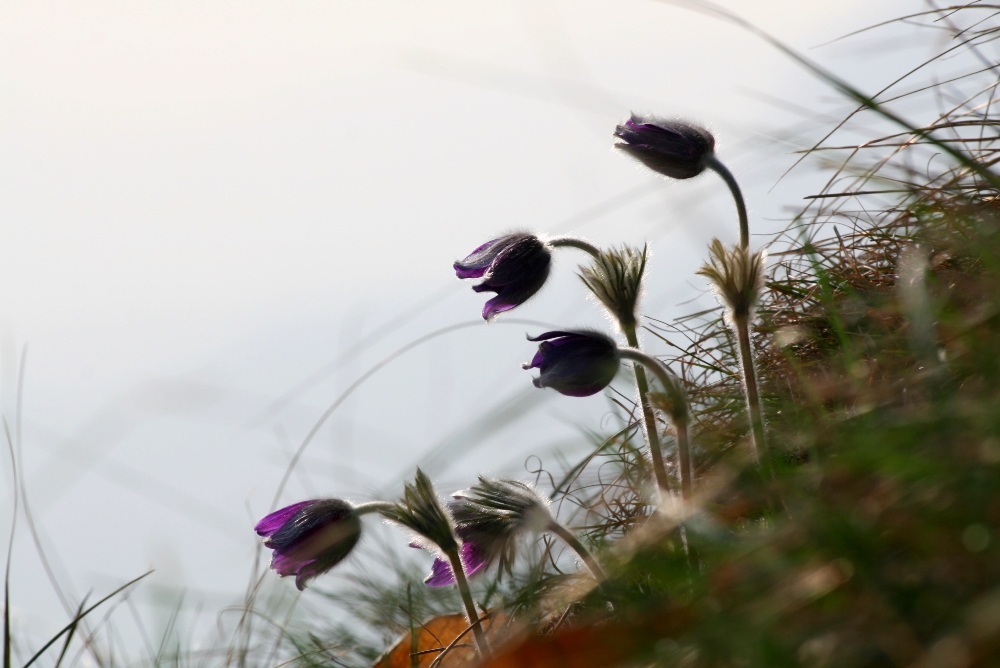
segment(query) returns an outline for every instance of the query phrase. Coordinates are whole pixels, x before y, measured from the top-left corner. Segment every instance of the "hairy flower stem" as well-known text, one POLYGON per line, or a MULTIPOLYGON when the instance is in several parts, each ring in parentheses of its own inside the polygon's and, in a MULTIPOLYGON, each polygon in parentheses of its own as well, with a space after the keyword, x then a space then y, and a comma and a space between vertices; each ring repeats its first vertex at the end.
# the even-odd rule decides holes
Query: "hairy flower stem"
MULTIPOLYGON (((677 434, 678 454, 681 476, 682 497, 686 500, 690 500, 693 492, 693 473, 690 452, 690 446, 688 430, 688 412, 685 398, 679 382, 660 361, 633 346, 631 349, 619 349, 619 355, 624 359, 628 359, 634 361, 638 379, 638 373, 644 366, 657 376, 674 405, 670 415, 677 434)), ((660 466, 663 467, 661 455, 660 466)))
POLYGON ((354 506, 353 509, 355 514, 359 516, 375 512, 379 512, 395 507, 395 503, 380 501, 373 501, 354 506))
POLYGON ((546 241, 551 247, 572 247, 586 252, 598 260, 601 254, 599 249, 590 243, 580 239, 572 237, 557 237, 546 241))
POLYGON ((545 529, 557 535, 576 552, 592 572, 598 583, 602 583, 606 581, 607 577, 603 570, 594 558, 575 535, 560 523, 556 521, 552 521, 545 529))
POLYGON ((749 315, 734 315, 732 319, 738 337, 743 377, 749 414, 750 414, 753 439, 754 454, 758 461, 766 449, 762 412, 755 371, 749 331, 749 315))
POLYGON ((687 501, 691 499, 693 494, 693 471, 690 453, 690 449, 687 420, 674 420, 674 425, 677 433, 679 462, 681 471, 682 498, 687 501))
POLYGON ((735 201, 739 219, 740 231, 740 244, 742 248, 747 249, 749 245, 749 234, 748 217, 745 202, 740 188, 734 176, 724 164, 722 163, 713 155, 708 161, 706 166, 716 172, 726 183, 730 190, 735 201))
MULTIPOLYGON (((649 390, 643 362, 637 360, 634 366, 634 372, 637 390, 643 414, 647 441, 650 451, 656 481, 662 495, 669 495, 670 489, 661 449, 655 414, 647 396, 649 390)), ((639 351, 635 324, 620 323, 629 345, 634 350, 639 351)))
POLYGON ((466 612, 470 624, 479 650, 480 656, 484 659, 490 659, 491 653, 471 593, 458 550, 456 547, 446 553, 456 581, 466 612))

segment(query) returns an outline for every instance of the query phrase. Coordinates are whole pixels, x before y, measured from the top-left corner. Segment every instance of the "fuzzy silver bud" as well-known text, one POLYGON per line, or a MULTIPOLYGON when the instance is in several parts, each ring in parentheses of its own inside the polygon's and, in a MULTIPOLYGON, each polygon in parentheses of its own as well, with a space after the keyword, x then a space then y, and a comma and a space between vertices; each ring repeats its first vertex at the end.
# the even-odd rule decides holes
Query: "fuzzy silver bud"
POLYGON ((455 519, 457 531, 465 543, 475 545, 478 552, 489 562, 498 561, 500 572, 509 574, 516 555, 518 537, 526 533, 537 533, 547 530, 554 521, 549 510, 550 500, 530 484, 516 480, 486 478, 481 476, 478 483, 468 490, 457 492, 453 495, 454 499, 449 505, 455 519))
POLYGON ((637 305, 642 291, 642 281, 646 265, 647 249, 645 244, 641 251, 627 246, 604 251, 587 267, 581 267, 579 276, 584 283, 624 329, 635 325, 637 305))
POLYGON ((764 284, 764 268, 766 256, 765 251, 753 252, 739 246, 727 250, 718 239, 714 239, 709 247, 710 253, 709 261, 696 273, 709 279, 726 307, 729 316, 738 320, 748 318, 759 299, 764 284))
POLYGON ((427 541, 447 554, 458 549, 458 542, 452 517, 438 496, 429 478, 418 467, 414 483, 405 483, 403 498, 395 504, 379 511, 384 518, 413 532, 418 542, 427 541))

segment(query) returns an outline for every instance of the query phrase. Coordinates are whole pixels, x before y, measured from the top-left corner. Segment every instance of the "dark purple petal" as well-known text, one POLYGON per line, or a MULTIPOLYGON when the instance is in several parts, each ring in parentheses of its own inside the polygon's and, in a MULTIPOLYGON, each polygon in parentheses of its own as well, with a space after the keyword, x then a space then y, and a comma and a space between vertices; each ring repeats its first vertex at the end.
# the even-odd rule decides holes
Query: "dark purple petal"
POLYGON ((499 314, 511 310, 520 304, 518 303, 512 303, 504 300, 503 295, 499 295, 489 300, 484 305, 482 316, 485 320, 489 320, 499 314))
POLYGON ((436 558, 433 562, 431 572, 424 580, 425 584, 432 587, 438 587, 447 586, 455 583, 455 576, 449 564, 440 558, 436 558))
POLYGON ((295 581, 296 587, 299 591, 304 591, 305 588, 308 581, 327 570, 310 562, 305 564, 296 575, 295 581))
POLYGON ((541 350, 537 351, 532 360, 529 364, 522 364, 522 369, 529 370, 527 369, 539 368, 544 360, 543 354, 541 350))
POLYGON ((467 269, 462 267, 456 262, 453 266, 457 277, 461 279, 480 278, 485 274, 488 267, 470 268, 467 269))
POLYGON ((486 242, 478 247, 471 253, 467 257, 465 261, 467 261, 486 251, 486 249, 492 246, 505 237, 500 237, 486 242))
MULTIPOLYGON (((466 576, 471 577, 489 566, 492 561, 492 557, 473 542, 464 542, 460 549, 460 557, 463 562, 466 576)), ((432 587, 438 587, 447 586, 455 583, 454 574, 448 562, 437 557, 432 565, 431 572, 424 580, 425 584, 432 587)))
POLYGON ((549 331, 551 332, 546 332, 536 337, 527 337, 527 340, 532 341, 532 342, 549 340, 555 338, 581 336, 575 332, 567 331, 549 331))
POLYGON ((461 279, 482 277, 486 272, 497 255, 503 250, 509 237, 503 237, 486 242, 478 247, 463 260, 457 261, 453 264, 457 277, 461 279))
POLYGON ((473 291, 478 293, 485 292, 495 292, 499 293, 502 288, 490 285, 490 283, 485 281, 472 287, 473 291))
POLYGON ((272 556, 270 567, 281 577, 297 574, 303 566, 307 565, 316 561, 315 559, 298 559, 288 555, 282 554, 276 551, 272 556))
POLYGON ((294 504, 278 510, 266 516, 258 522, 254 529, 260 536, 268 536, 272 534, 290 519, 302 508, 316 501, 311 500, 294 504))
POLYGON ((466 575, 471 576, 482 570, 488 566, 493 559, 474 542, 466 542, 462 544, 460 551, 461 558, 465 568, 466 575))

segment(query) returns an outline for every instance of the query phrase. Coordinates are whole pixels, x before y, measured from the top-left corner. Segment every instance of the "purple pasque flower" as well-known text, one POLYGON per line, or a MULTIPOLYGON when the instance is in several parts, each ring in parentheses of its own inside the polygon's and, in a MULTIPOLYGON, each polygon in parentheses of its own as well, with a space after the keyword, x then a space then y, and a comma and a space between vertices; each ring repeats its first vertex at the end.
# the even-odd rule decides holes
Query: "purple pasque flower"
POLYGON ((254 530, 264 538, 264 546, 273 550, 270 566, 281 577, 294 575, 297 588, 302 591, 309 580, 329 570, 346 558, 361 538, 361 522, 352 505, 339 499, 320 499, 300 502, 273 512, 259 521, 254 530))
POLYGON ((496 296, 486 302, 483 311, 483 318, 488 320, 498 314, 512 309, 528 300, 543 286, 548 276, 551 263, 551 248, 535 235, 528 233, 512 233, 490 241, 480 246, 464 259, 453 263, 456 274, 460 279, 483 278, 482 282, 472 287, 475 292, 496 292, 496 296))
POLYGON ((629 120, 617 126, 614 135, 623 141, 616 143, 615 148, 624 151, 658 173, 677 179, 687 179, 699 175, 706 167, 714 154, 714 137, 708 130, 687 122, 661 119, 654 116, 639 116, 632 114, 629 120))
POLYGON ((590 330, 549 331, 537 337, 527 337, 531 341, 541 341, 538 350, 530 364, 522 364, 523 369, 539 368, 540 374, 532 383, 539 388, 551 388, 567 396, 583 397, 595 394, 609 385, 618 371, 620 364, 617 346, 613 339, 599 332, 590 330))

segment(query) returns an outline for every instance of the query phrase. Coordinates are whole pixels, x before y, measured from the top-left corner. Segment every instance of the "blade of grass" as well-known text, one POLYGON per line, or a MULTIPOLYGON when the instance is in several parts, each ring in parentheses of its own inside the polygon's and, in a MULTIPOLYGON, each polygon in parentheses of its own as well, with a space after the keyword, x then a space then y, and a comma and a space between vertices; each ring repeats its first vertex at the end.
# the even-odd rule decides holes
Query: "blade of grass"
MULTIPOLYGON (((98 607, 131 586, 154 572, 151 570, 124 584, 79 614, 66 626, 55 635, 24 664, 21 668, 28 668, 50 647, 60 638, 65 634, 69 632, 84 618, 91 612, 98 607)), ((9 663, 4 666, 9 668, 9 663)))
POLYGON ((5 572, 4 595, 3 642, 3 668, 11 668, 10 608, 9 599, 11 562, 18 510, 19 495, 18 490, 17 466, 13 442, 7 421, 4 418, 4 426, 12 467, 14 499, 11 530, 9 540, 5 572))
POLYGON ((62 662, 66 654, 74 636, 80 619, 81 619, 80 615, 86 604, 87 597, 84 597, 77 609, 71 627, 67 635, 61 651, 54 668, 60 668, 62 662))

